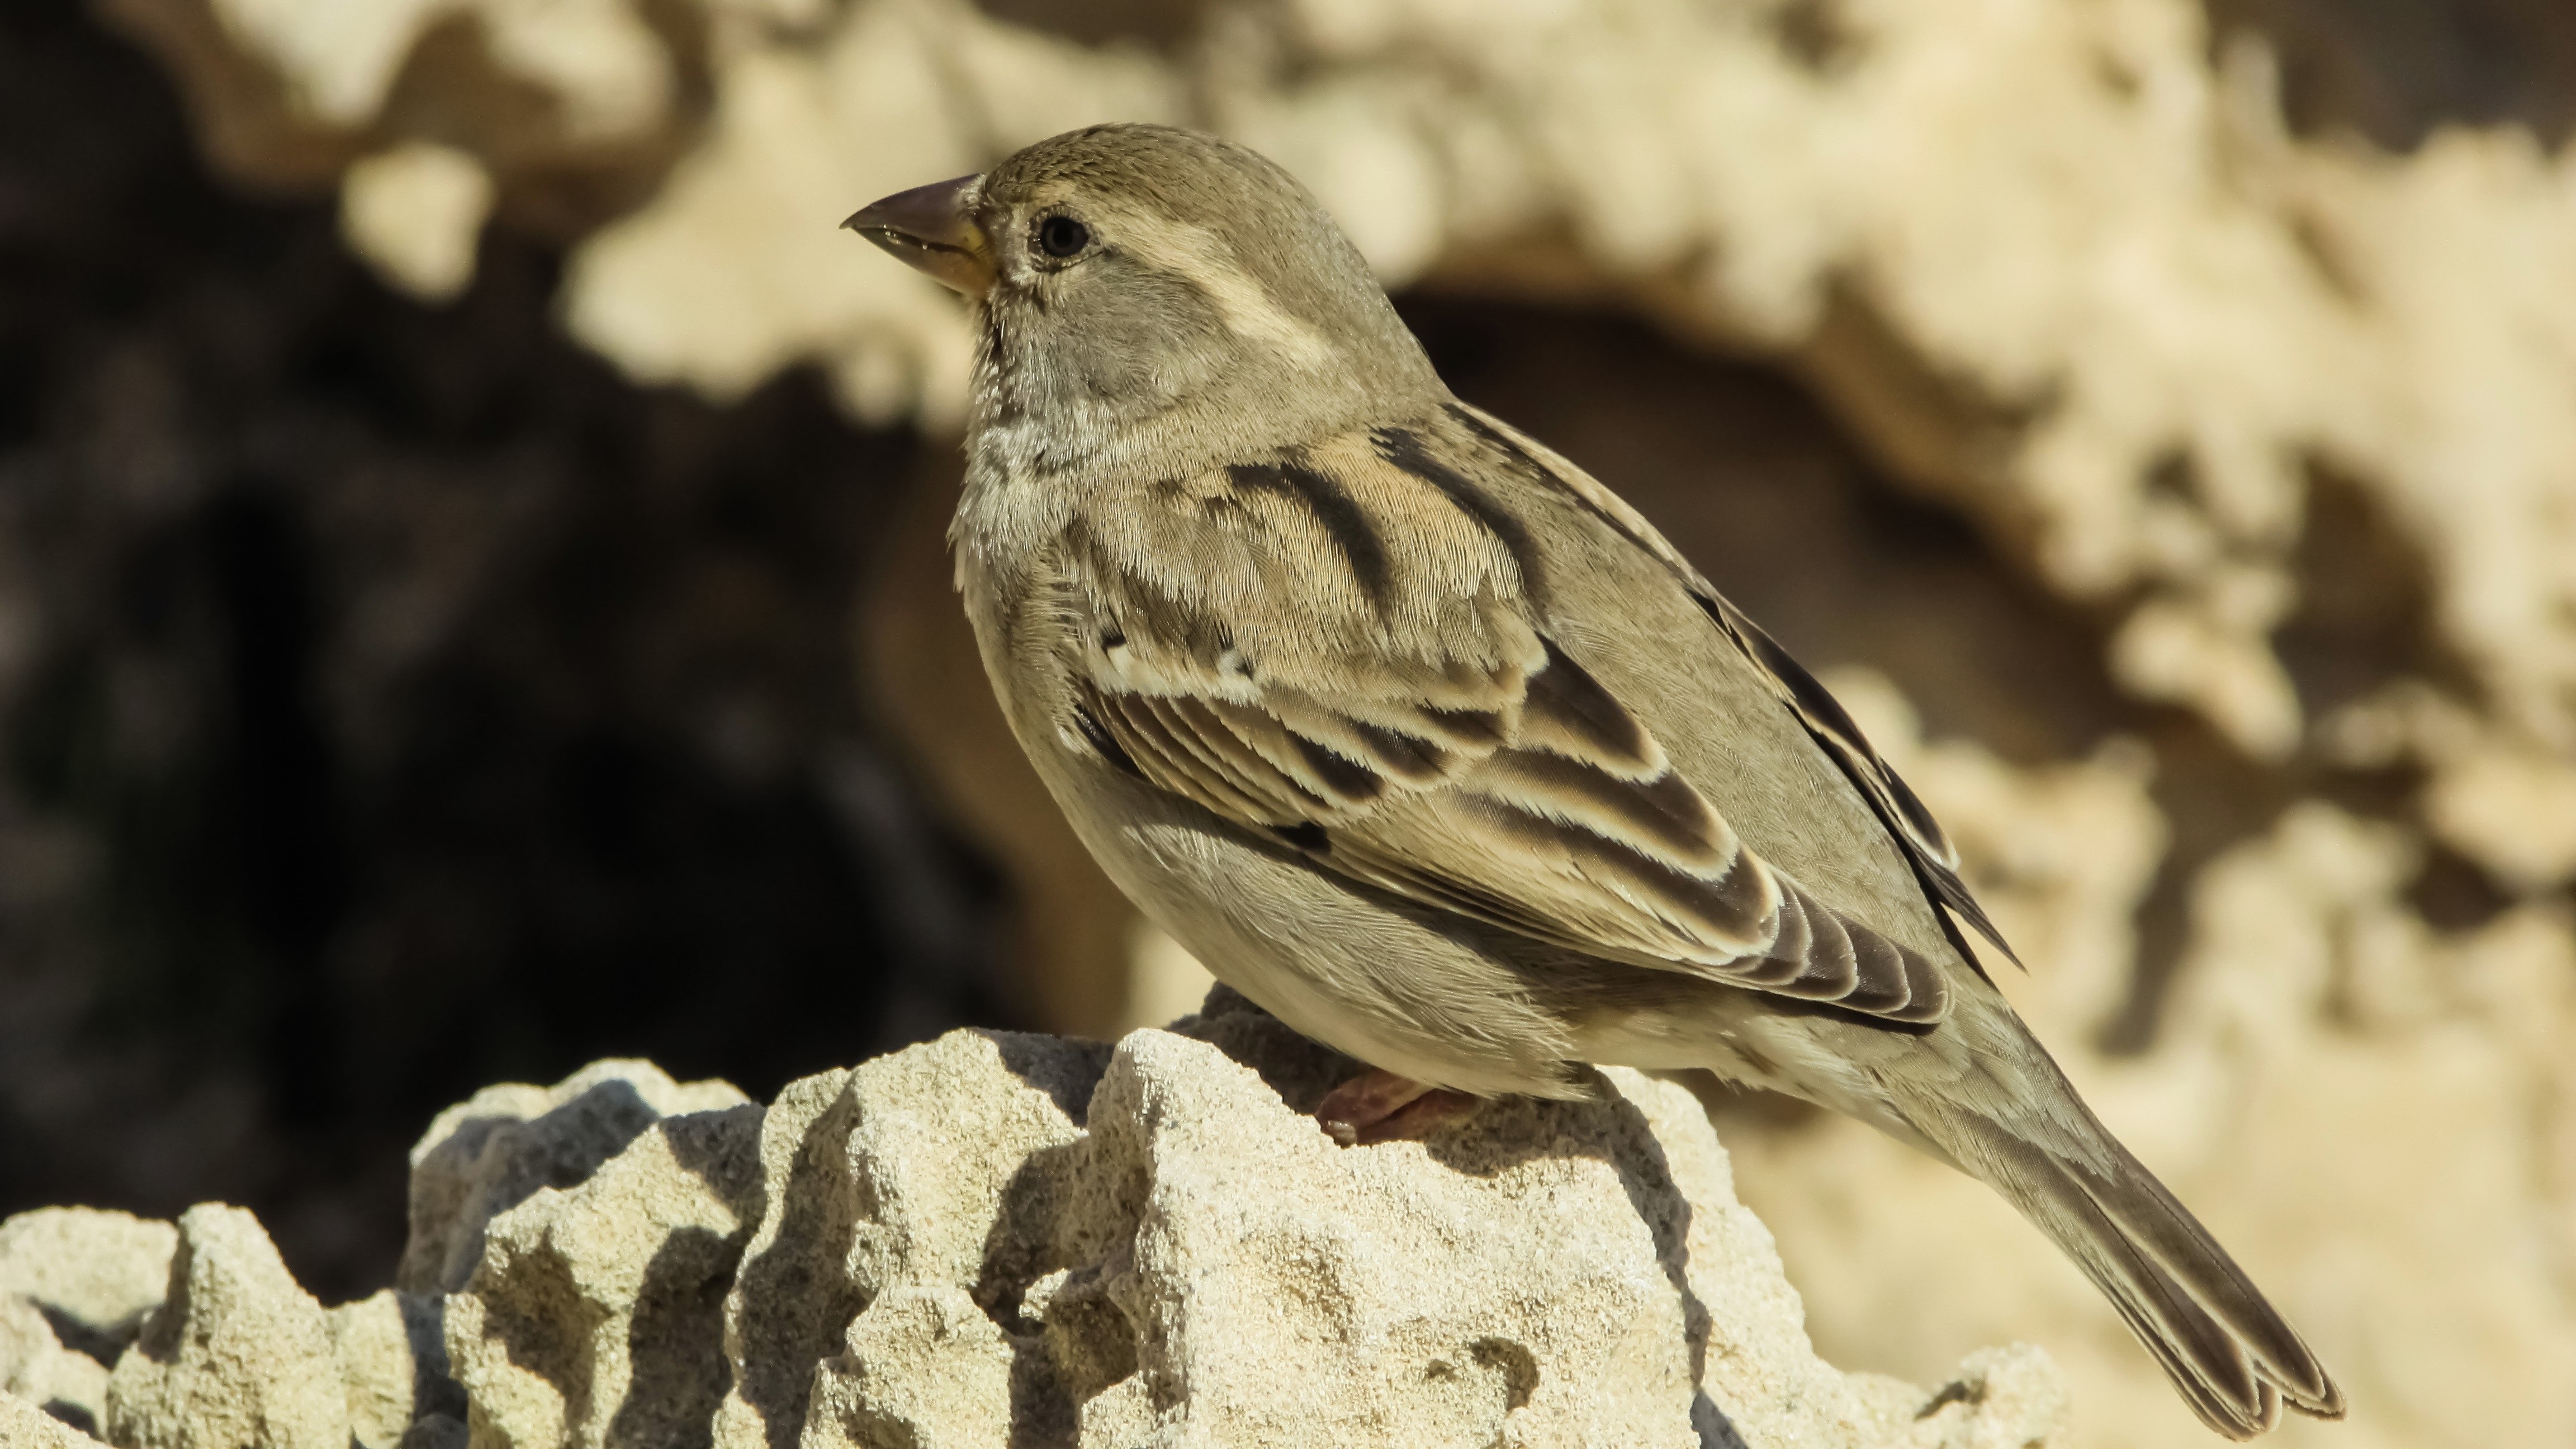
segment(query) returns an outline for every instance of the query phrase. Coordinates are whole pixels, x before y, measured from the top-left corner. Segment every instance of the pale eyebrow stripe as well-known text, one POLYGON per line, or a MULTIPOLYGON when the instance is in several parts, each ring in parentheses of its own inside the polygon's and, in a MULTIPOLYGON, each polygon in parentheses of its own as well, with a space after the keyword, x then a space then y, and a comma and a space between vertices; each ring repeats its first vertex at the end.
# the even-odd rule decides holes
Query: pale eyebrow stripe
POLYGON ((1161 218, 1138 217, 1132 226, 1121 228, 1120 244, 1155 266, 1187 278, 1209 296, 1227 327, 1238 336, 1273 347, 1304 367, 1319 369, 1330 363, 1334 351, 1317 330, 1281 308, 1267 291, 1240 267, 1221 238, 1209 229, 1161 218))

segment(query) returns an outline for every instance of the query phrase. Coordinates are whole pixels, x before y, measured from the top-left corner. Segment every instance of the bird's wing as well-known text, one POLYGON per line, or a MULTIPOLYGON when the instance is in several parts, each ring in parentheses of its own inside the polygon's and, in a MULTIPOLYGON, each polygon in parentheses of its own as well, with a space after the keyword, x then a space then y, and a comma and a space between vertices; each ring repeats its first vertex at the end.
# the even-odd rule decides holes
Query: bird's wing
POLYGON ((1823 685, 1770 636, 1727 599, 1629 504, 1552 451, 1480 410, 1456 404, 1452 417, 1531 474, 1575 497, 1589 511, 1672 572, 1732 646, 1753 665, 1774 697, 1795 717, 1856 788, 1907 858, 1929 896, 1951 911, 2018 966, 2022 963, 1960 877, 1958 852, 1942 827, 1902 777, 1877 753, 1855 721, 1823 685))
POLYGON ((1393 431, 1343 437, 1266 462, 1103 493, 1063 535, 1061 607, 1075 626, 1071 732, 1113 765, 1302 853, 1319 867, 1426 907, 1604 958, 1689 973, 1898 1021, 1928 1024, 1946 1015, 1949 990, 1939 969, 1920 953, 1836 910, 1745 845, 1632 710, 1580 663, 1529 598, 1519 524, 1469 479, 1400 455, 1417 435, 1393 431))

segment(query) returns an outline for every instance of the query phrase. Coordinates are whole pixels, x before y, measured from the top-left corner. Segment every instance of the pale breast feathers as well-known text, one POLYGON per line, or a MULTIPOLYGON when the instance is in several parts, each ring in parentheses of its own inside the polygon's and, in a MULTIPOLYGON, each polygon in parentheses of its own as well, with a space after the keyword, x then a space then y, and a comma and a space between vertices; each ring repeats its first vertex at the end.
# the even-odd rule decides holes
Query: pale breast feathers
POLYGON ((1347 436, 1291 455, 1103 494, 1064 535, 1061 560, 1071 591, 1088 609, 1069 668, 1075 717, 1065 727, 1108 762, 1366 886, 1555 945, 1638 965, 1680 970, 1912 1023, 1941 1019, 1947 988, 1933 963, 1828 907, 1746 847, 1636 716, 1547 629, 1545 562, 1478 478, 1512 461, 1470 416, 1347 436))

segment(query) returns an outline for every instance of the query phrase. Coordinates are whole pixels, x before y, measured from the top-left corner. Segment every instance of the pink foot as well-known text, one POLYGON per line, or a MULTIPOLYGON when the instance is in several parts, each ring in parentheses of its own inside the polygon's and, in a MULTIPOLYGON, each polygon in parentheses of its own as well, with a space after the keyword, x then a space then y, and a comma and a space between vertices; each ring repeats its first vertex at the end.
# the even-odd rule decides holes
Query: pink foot
POLYGON ((1464 1093, 1435 1088, 1385 1071, 1372 1068, 1332 1089, 1314 1114, 1320 1125, 1342 1147, 1421 1137, 1474 1107, 1476 1099, 1464 1093))

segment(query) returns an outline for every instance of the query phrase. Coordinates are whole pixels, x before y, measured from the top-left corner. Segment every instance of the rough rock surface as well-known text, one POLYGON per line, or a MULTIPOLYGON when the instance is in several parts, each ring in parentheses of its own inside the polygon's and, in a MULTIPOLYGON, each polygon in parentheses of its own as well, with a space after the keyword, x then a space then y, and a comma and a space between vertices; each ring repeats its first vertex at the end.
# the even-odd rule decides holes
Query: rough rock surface
MULTIPOLYGON (((409 1272, 479 1243, 462 1283, 446 1293, 387 1291, 327 1313, 294 1284, 248 1213, 206 1204, 181 1218, 165 1291, 107 1382, 105 1438, 119 1449, 517 1449, 712 1444, 721 1449, 942 1449, 1005 1445, 1808 1446, 1964 1449, 2053 1443, 2068 1405, 2051 1360, 2028 1345, 1973 1353, 1940 1392, 1833 1368, 1815 1355, 1767 1230, 1735 1200, 1728 1159, 1689 1092, 1630 1072, 1607 1072, 1593 1103, 1495 1103, 1423 1141, 1339 1149, 1302 1113, 1351 1067, 1223 991, 1200 1014, 1116 1044, 972 1031, 792 1084, 765 1110, 720 1083, 675 1084, 647 1063, 600 1063, 552 1089, 497 1088, 442 1116, 422 1143, 409 1272)), ((7 1397, 0 1420, 9 1444, 81 1443, 70 1427, 7 1397)), ((133 1232, 82 1264, 98 1282, 132 1276, 159 1245, 133 1232)))
POLYGON ((104 1420, 109 1368, 165 1295, 179 1236, 170 1224, 143 1220, 124 1213, 80 1208, 53 1208, 23 1213, 0 1224, 0 1390, 46 1408, 62 1421, 90 1430, 104 1420))
POLYGON ((0 1390, 0 1443, 15 1449, 95 1449, 98 1441, 11 1390, 0 1390))
POLYGON ((461 1290, 484 1254, 484 1233, 490 1220, 544 1188, 569 1188, 586 1180, 660 1118, 744 1105, 743 1093, 724 1082, 676 1083, 651 1063, 604 1060, 547 1089, 517 1083, 488 1087, 437 1117, 412 1152, 410 1229, 396 1287, 415 1294, 461 1290))
POLYGON ((108 1386, 105 1434, 110 1442, 133 1449, 346 1449, 350 1423, 326 1313, 319 1303, 297 1286, 256 1218, 240 1208, 205 1203, 182 1216, 165 1299, 146 1319, 139 1339, 119 1357, 108 1386))

